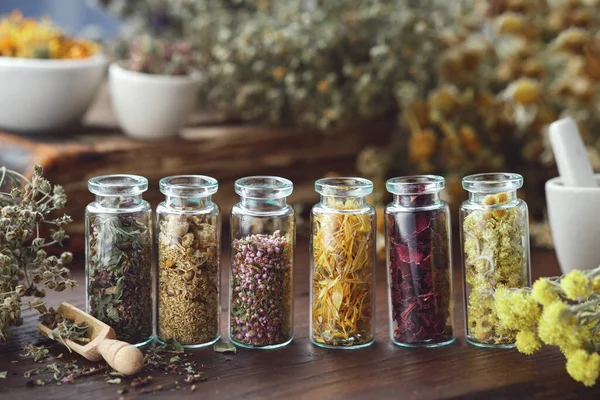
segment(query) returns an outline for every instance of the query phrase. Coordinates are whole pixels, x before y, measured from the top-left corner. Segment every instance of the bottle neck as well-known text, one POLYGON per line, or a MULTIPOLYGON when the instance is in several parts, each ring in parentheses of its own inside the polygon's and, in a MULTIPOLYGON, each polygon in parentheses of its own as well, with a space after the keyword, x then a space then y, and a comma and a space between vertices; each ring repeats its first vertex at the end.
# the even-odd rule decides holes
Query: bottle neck
POLYGON ((283 209, 287 206, 286 198, 272 199, 263 199, 249 198, 242 196, 240 202, 241 206, 251 211, 260 212, 268 212, 279 211, 283 209))
POLYGON ((333 196, 325 195, 321 195, 320 204, 325 207, 335 209, 359 209, 367 207, 366 196, 358 197, 333 196))
POLYGON ((96 202, 102 207, 116 209, 124 209, 131 208, 139 206, 143 201, 141 193, 140 195, 108 196, 100 195, 96 195, 96 202))
POLYGON ((415 194, 407 195, 403 194, 401 195, 393 194, 393 200, 394 204, 400 206, 408 208, 427 207, 436 206, 442 204, 442 200, 440 198, 439 193, 430 193, 426 194, 413 195, 415 194))
POLYGON ((495 205, 509 203, 517 200, 517 190, 508 191, 493 193, 469 192, 469 200, 472 202, 489 206, 493 206, 495 205))
POLYGON ((207 208, 213 205, 212 196, 208 196, 193 198, 187 198, 176 196, 166 196, 165 201, 166 206, 170 208, 176 209, 195 210, 199 210, 207 208))

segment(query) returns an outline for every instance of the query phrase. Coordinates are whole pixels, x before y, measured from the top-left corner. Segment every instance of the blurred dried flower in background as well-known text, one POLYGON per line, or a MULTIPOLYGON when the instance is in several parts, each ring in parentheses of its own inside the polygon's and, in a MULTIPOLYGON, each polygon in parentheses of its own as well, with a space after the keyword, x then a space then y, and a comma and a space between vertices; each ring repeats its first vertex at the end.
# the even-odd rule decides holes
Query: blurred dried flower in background
POLYGON ((133 71, 150 74, 171 75, 186 75, 190 73, 196 65, 196 55, 191 46, 188 42, 171 42, 144 35, 133 40, 127 44, 119 43, 116 47, 115 52, 119 58, 124 59, 121 63, 123 67, 133 71))
POLYGON ((332 0, 285 2, 261 0, 183 0, 175 2, 166 0, 99 0, 102 4, 129 21, 131 37, 141 32, 171 40, 187 40, 199 57, 199 65, 205 79, 201 97, 212 109, 229 120, 260 121, 319 129, 350 127, 355 121, 391 116, 398 108, 396 93, 410 91, 412 86, 430 81, 431 68, 442 47, 438 32, 451 25, 458 8, 465 0, 450 2, 443 0, 381 0, 365 2, 354 0, 332 0))
MULTIPOLYGON (((460 177, 477 171, 512 170, 523 174, 527 183, 523 195, 538 220, 544 216, 543 182, 556 173, 547 135, 547 125, 556 119, 568 115, 576 119, 591 153, 600 149, 600 95, 600 25, 599 0, 371 0, 328 0, 285 2, 262 0, 171 1, 165 0, 100 0, 103 5, 131 21, 131 35, 144 32, 170 39, 185 39, 191 43, 205 79, 200 97, 222 117, 235 120, 256 121, 324 130, 351 127, 357 122, 399 115, 400 137, 395 139, 400 145, 390 146, 394 159, 384 176, 432 172, 446 177, 447 187, 443 196, 455 210, 465 194, 460 185, 460 177)), ((359 170, 369 169, 369 156, 358 159, 359 170)), ((381 188, 375 198, 385 198, 381 188)))

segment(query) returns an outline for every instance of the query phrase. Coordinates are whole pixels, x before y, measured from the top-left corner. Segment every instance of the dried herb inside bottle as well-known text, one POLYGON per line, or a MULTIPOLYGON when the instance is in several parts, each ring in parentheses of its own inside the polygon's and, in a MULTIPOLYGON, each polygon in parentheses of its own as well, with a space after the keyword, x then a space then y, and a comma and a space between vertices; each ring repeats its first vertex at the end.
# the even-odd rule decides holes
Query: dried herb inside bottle
POLYGON ((523 237, 527 234, 527 218, 520 207, 501 207, 508 202, 510 196, 506 193, 485 196, 483 204, 490 207, 495 206, 500 208, 485 210, 473 210, 464 219, 462 227, 463 233, 466 281, 468 286, 467 313, 468 322, 467 333, 471 339, 480 343, 493 345, 514 343, 516 339, 516 332, 502 327, 497 316, 494 304, 494 294, 497 288, 504 286, 512 288, 519 288, 527 286, 527 263, 523 237))
MULTIPOLYGON (((373 255, 372 216, 368 214, 320 213, 314 215, 312 244, 314 267, 312 275, 312 338, 315 342, 330 346, 352 346, 371 343, 374 333, 372 328, 374 295, 372 271, 373 255)), ((360 208, 355 199, 349 199, 345 201, 338 201, 334 208, 340 210, 350 210, 360 208)))
MULTIPOLYGON (((391 307, 394 341, 410 345, 443 343, 453 339, 452 315, 451 311, 453 306, 451 284, 451 267, 448 225, 445 209, 440 209, 409 212, 400 212, 388 214, 390 307, 391 307)), ((413 201, 417 207, 420 196, 414 196, 413 201)))
POLYGON ((151 232, 147 215, 143 213, 124 213, 119 215, 107 214, 98 214, 89 216, 88 261, 88 299, 89 313, 103 322, 113 327, 119 339, 135 344, 147 341, 152 336, 152 282, 151 273, 152 249, 151 232))
POLYGON ((289 341, 292 337, 292 322, 293 248, 293 244, 288 235, 281 235, 280 231, 275 231, 272 235, 258 234, 249 235, 240 239, 235 239, 232 243, 232 278, 230 334, 232 339, 238 343, 257 347, 281 344, 289 341))
POLYGON ((217 218, 213 216, 204 216, 173 214, 166 214, 159 220, 158 254, 158 329, 157 333, 161 340, 174 339, 184 345, 195 345, 211 342, 218 338, 219 330, 219 266, 217 218))

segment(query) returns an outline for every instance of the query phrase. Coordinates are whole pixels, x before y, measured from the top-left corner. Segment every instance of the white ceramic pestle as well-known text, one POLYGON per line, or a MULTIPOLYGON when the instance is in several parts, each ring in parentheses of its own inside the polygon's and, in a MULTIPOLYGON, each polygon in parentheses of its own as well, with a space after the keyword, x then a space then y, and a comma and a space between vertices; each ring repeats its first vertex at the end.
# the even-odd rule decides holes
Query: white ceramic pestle
POLYGON ((591 269, 600 265, 600 214, 597 209, 600 204, 600 188, 597 183, 600 177, 594 174, 582 140, 575 122, 570 118, 565 118, 552 123, 549 130, 550 141, 553 149, 560 176, 549 180, 545 185, 548 210, 548 215, 554 244, 562 272, 566 273, 574 269, 591 269))
POLYGON ((555 157, 558 170, 564 186, 585 187, 596 187, 597 183, 583 142, 575 121, 571 118, 566 118, 555 121, 549 126, 549 135, 550 141, 555 157))

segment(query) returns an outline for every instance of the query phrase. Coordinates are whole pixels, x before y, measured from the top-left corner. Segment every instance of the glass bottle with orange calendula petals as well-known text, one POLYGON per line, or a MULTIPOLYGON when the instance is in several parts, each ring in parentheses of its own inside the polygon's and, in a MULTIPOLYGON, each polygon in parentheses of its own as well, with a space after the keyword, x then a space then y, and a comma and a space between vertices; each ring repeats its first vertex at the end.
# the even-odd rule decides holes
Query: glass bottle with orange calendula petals
POLYGON ((311 210, 311 239, 310 243, 311 265, 310 322, 310 339, 317 346, 328 348, 356 348, 369 346, 374 340, 374 322, 375 308, 374 285, 376 216, 374 207, 367 203, 366 198, 373 190, 373 183, 365 178, 327 178, 318 180, 315 184, 315 189, 321 196, 321 201, 311 210))

